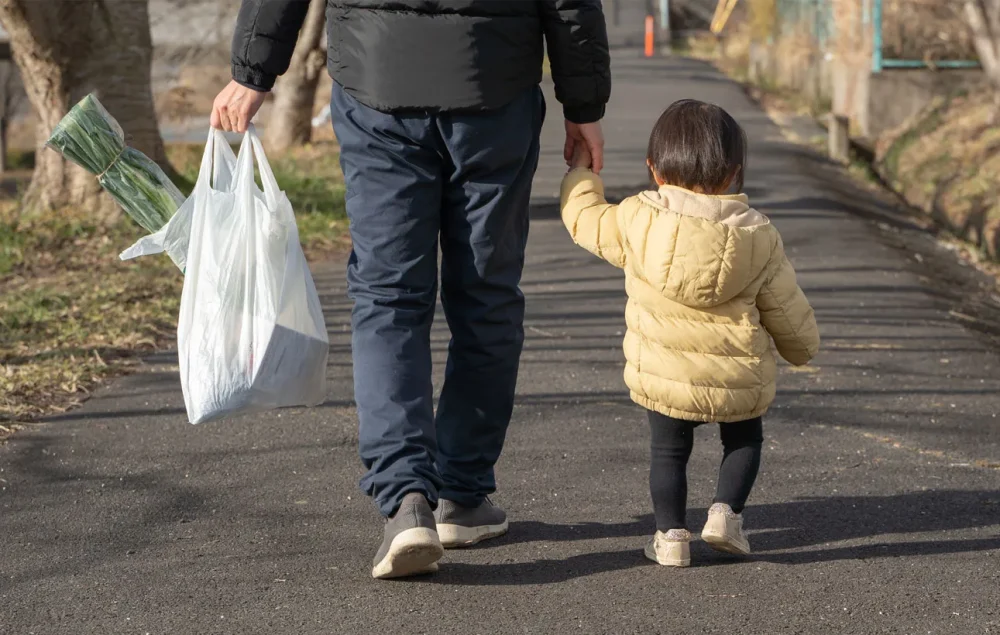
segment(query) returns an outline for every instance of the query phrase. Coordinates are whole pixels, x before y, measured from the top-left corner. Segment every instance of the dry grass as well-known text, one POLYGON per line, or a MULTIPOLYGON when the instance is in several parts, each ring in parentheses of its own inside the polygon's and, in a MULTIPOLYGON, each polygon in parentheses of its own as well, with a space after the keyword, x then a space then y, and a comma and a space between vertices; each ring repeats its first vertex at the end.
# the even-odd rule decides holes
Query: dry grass
POLYGON ((738 81, 746 81, 749 64, 750 39, 745 24, 739 23, 722 37, 717 37, 707 33, 696 34, 688 37, 681 47, 680 52, 691 57, 711 62, 726 74, 738 81))
MULTIPOLYGON (((747 0, 745 20, 752 43, 778 48, 777 59, 784 61, 802 60, 828 52, 843 60, 867 66, 871 58, 872 38, 871 23, 864 17, 864 7, 871 4, 865 0, 825 0, 816 4, 773 0, 747 0), (825 44, 818 42, 817 27, 826 32, 830 37, 825 44), (825 6, 829 13, 814 13, 825 6)), ((978 59, 962 11, 962 3, 937 0, 883 0, 883 55, 887 58, 923 60, 933 65, 934 60, 978 59)))
POLYGON ((830 48, 834 55, 851 65, 863 65, 867 71, 870 67, 873 39, 870 21, 863 19, 864 3, 860 0, 832 0, 831 15, 836 27, 831 35, 830 48))
POLYGON ((993 105, 992 94, 984 93, 938 100, 919 115, 879 143, 877 167, 880 173, 911 205, 928 213, 939 226, 976 247, 986 256, 994 260, 1000 260, 1000 206, 998 202, 998 179, 1000 175, 1000 129, 992 123, 993 105))
POLYGON ((731 26, 724 37, 719 38, 709 35, 690 36, 683 46, 684 54, 711 62, 729 77, 745 84, 750 95, 770 112, 814 116, 818 116, 828 111, 828 104, 825 100, 815 98, 811 91, 803 89, 804 80, 787 82, 776 80, 779 74, 785 78, 804 77, 809 57, 801 55, 801 50, 809 43, 800 32, 794 32, 785 37, 778 39, 775 45, 781 53, 771 57, 785 60, 783 68, 757 68, 755 73, 750 70, 752 52, 753 26, 740 22, 731 26))
POLYGON ((828 102, 815 70, 824 52, 820 50, 812 35, 812 20, 803 15, 800 20, 792 21, 789 14, 781 14, 777 0, 748 0, 741 11, 734 15, 719 38, 708 35, 695 36, 689 39, 684 51, 693 56, 711 61, 730 77, 748 85, 757 98, 768 100, 772 108, 814 114, 825 112, 828 108, 828 102))
POLYGON ((747 20, 751 41, 763 43, 772 39, 776 34, 778 26, 777 0, 748 0, 747 20))
POLYGON ((977 55, 962 14, 962 2, 937 0, 883 0, 883 54, 888 58, 928 60, 955 59, 978 59, 977 55))
POLYGON ((25 219, 17 218, 15 205, 6 203, 0 212, 3 252, 7 255, 0 277, 0 427, 0 436, 13 422, 73 407, 102 381, 125 371, 139 354, 154 350, 170 341, 183 278, 167 259, 150 258, 134 264, 119 263, 115 255, 139 234, 139 229, 122 224, 107 228, 93 224, 89 218, 75 216, 71 209, 25 219))
MULTIPOLYGON (((883 0, 883 55, 887 58, 923 60, 931 64, 936 60, 978 59, 963 15, 962 3, 937 0, 883 0)), ((866 62, 870 60, 872 41, 871 23, 863 19, 865 0, 832 0, 831 11, 836 28, 832 32, 831 50, 839 57, 849 60, 866 62)))
POLYGON ((721 56, 720 51, 721 43, 719 39, 708 33, 699 33, 687 37, 684 41, 676 45, 678 53, 697 59, 716 62, 721 56))
POLYGON ((820 62, 823 53, 812 36, 810 25, 798 23, 783 30, 781 37, 775 41, 776 53, 772 56, 774 63, 773 76, 781 79, 777 83, 778 87, 811 93, 815 93, 815 87, 809 84, 816 81, 810 75, 820 62))

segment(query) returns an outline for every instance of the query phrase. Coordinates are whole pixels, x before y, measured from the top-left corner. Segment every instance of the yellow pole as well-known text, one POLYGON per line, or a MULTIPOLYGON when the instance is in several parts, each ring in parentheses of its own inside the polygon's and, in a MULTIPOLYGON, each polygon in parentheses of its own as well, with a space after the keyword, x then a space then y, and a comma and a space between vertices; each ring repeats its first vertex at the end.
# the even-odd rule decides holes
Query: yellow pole
POLYGON ((717 5, 714 11, 712 19, 710 25, 710 31, 714 33, 716 32, 715 27, 722 12, 727 0, 718 0, 717 5))
POLYGON ((720 0, 717 9, 718 12, 721 7, 721 14, 714 18, 711 28, 712 32, 717 35, 722 31, 732 14, 739 0, 720 0), (724 9, 723 7, 723 3, 725 3, 724 9))

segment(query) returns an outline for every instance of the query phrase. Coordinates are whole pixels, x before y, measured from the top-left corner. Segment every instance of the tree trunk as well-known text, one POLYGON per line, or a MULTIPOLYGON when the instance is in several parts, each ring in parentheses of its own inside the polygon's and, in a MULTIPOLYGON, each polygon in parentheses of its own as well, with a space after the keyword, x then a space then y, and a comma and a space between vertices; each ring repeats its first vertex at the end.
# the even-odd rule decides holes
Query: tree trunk
POLYGON ((994 123, 1000 123, 1000 0, 966 0, 964 5, 966 21, 971 30, 974 44, 984 72, 992 85, 994 92, 994 106, 993 119, 994 123))
POLYGON ((0 174, 5 173, 7 168, 7 133, 9 122, 13 115, 11 107, 10 107, 15 100, 11 92, 14 90, 11 79, 13 73, 12 62, 0 61, 0 174))
POLYGON ((27 95, 39 120, 34 174, 24 198, 25 211, 71 206, 113 217, 120 213, 108 195, 103 195, 96 178, 44 146, 53 129, 73 105, 90 92, 95 92, 102 103, 121 125, 130 145, 168 168, 155 114, 151 86, 152 49, 147 0, 0 0, 0 20, 9 35, 14 59, 20 69, 27 95))
POLYGON ((0 175, 6 173, 7 169, 7 158, 8 146, 7 142, 8 136, 9 121, 5 118, 0 121, 0 175))
POLYGON ((272 113, 265 131, 265 141, 268 148, 277 151, 283 151, 294 146, 307 143, 311 140, 313 110, 318 82, 326 61, 326 52, 321 45, 325 21, 326 0, 311 0, 306 19, 299 36, 288 71, 276 82, 272 113))

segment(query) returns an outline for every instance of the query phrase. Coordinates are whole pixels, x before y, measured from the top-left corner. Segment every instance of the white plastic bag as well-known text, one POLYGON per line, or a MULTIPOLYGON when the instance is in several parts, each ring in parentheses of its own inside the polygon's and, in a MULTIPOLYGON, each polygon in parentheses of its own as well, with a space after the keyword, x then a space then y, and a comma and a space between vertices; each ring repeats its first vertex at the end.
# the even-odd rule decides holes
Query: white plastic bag
MULTIPOLYGON (((143 256, 166 252, 180 270, 184 272, 186 268, 186 257, 190 232, 191 220, 195 198, 192 194, 178 209, 174 216, 158 231, 142 238, 120 254, 121 261, 143 256)), ((217 190, 228 191, 232 189, 233 177, 238 159, 221 131, 212 129, 206 150, 206 154, 214 147, 214 154, 212 168, 212 182, 217 190)))
MULTIPOLYGON (((234 166, 224 136, 214 131, 209 136, 195 189, 171 223, 184 211, 186 218, 178 222, 190 226, 184 262, 185 274, 178 326, 178 351, 182 385, 189 422, 195 424, 225 416, 294 405, 316 405, 324 401, 328 338, 319 298, 299 242, 298 233, 290 203, 278 187, 253 126, 245 136, 234 166), (256 154, 263 191, 254 183, 254 158, 256 154)), ((168 225, 164 237, 150 244, 169 250, 182 242, 179 230, 175 236, 168 225)))

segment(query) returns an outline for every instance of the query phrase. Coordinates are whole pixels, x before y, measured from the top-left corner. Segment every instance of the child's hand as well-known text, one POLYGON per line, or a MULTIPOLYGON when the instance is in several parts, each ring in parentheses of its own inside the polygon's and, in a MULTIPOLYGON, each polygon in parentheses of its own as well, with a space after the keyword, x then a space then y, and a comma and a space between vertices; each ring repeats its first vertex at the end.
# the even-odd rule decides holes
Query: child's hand
POLYGON ((592 157, 587 147, 584 144, 580 143, 575 146, 572 158, 570 162, 571 169, 580 168, 592 168, 592 157))

